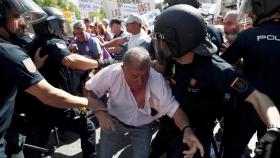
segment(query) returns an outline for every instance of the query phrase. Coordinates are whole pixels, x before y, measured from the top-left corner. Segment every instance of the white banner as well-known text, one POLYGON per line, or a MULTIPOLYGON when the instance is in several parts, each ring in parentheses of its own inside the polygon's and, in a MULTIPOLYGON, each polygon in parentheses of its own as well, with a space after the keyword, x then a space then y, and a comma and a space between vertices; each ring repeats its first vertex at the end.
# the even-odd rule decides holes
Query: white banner
POLYGON ((131 15, 129 14, 134 13, 138 11, 138 6, 134 4, 123 4, 122 7, 122 11, 123 15, 126 15, 124 16, 129 15, 131 15))
POLYGON ((145 13, 155 9, 155 4, 154 0, 103 0, 104 5, 106 12, 107 18, 110 20, 114 18, 119 18, 124 19, 127 15, 126 16, 123 12, 123 4, 127 4, 136 5, 137 7, 137 11, 136 13, 140 14, 144 14, 145 13))
POLYGON ((148 23, 151 30, 154 30, 154 26, 155 18, 160 14, 160 10, 158 9, 154 9, 156 10, 153 10, 141 15, 144 20, 148 23))
POLYGON ((217 0, 216 3, 202 3, 201 8, 198 8, 205 14, 210 14, 214 16, 214 20, 215 19, 219 16, 221 10, 222 0, 217 0))
POLYGON ((80 17, 81 19, 88 18, 89 15, 88 12, 80 12, 80 17))
POLYGON ((81 12, 94 12, 99 11, 99 10, 101 6, 101 0, 79 0, 78 3, 78 10, 81 12))

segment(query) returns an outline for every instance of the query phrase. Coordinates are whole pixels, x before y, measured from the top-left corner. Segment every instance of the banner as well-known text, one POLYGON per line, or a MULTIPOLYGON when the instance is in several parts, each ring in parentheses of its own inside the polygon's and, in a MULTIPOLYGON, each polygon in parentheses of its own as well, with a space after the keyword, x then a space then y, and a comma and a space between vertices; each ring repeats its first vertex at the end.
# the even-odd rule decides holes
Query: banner
POLYGON ((100 10, 101 4, 101 0, 79 0, 78 3, 78 10, 81 12, 95 12, 100 10))
POLYGON ((208 14, 213 15, 214 20, 215 19, 219 16, 221 9, 222 4, 222 0, 216 0, 216 3, 202 3, 201 8, 199 8, 204 14, 208 14))
POLYGON ((80 12, 80 18, 82 19, 90 17, 89 16, 88 12, 80 12))
POLYGON ((141 15, 144 20, 148 23, 149 27, 149 29, 154 30, 154 26, 155 18, 160 14, 160 10, 158 9, 154 10, 153 10, 141 15))
MULTIPOLYGON (((125 8, 128 8, 129 5, 126 4, 130 4, 133 9, 133 5, 137 6, 137 11, 136 13, 140 14, 140 15, 148 12, 152 10, 155 10, 155 1, 153 0, 103 0, 104 5, 107 17, 110 20, 114 18, 119 18, 123 19, 128 15, 124 15, 127 14, 123 12, 125 6, 125 8), (124 4, 124 7, 123 6, 124 4)), ((125 10, 128 11, 129 13, 129 10, 125 10)))
POLYGON ((134 4, 123 4, 122 7, 122 12, 124 16, 130 15, 132 13, 136 13, 138 10, 138 6, 134 4))

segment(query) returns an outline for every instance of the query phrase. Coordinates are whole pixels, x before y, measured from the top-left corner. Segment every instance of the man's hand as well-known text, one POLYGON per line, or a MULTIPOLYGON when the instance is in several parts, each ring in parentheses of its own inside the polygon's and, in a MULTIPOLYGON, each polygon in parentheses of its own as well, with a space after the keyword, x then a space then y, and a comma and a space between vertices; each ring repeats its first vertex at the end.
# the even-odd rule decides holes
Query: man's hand
POLYGON ((40 54, 41 48, 38 48, 36 52, 35 51, 34 59, 34 63, 37 69, 40 69, 44 64, 48 57, 48 55, 46 55, 42 57, 40 57, 40 54))
POLYGON ((198 149, 199 149, 201 157, 205 156, 204 155, 204 150, 202 145, 198 139, 193 132, 192 129, 188 128, 187 127, 184 131, 183 138, 183 143, 185 143, 189 146, 189 150, 187 151, 183 151, 184 157, 185 158, 192 158, 196 152, 197 150, 198 149))
POLYGON ((112 131, 116 131, 116 130, 113 119, 112 118, 107 112, 103 111, 99 111, 95 113, 96 116, 98 120, 100 126, 102 130, 106 131, 107 130, 111 128, 112 131))
POLYGON ((263 137, 260 140, 257 144, 256 147, 255 151, 256 155, 255 158, 279 158, 280 154, 280 134, 278 130, 278 132, 274 131, 267 131, 263 137))
POLYGON ((72 44, 69 48, 70 51, 74 53, 77 53, 78 52, 78 48, 77 44, 72 44))

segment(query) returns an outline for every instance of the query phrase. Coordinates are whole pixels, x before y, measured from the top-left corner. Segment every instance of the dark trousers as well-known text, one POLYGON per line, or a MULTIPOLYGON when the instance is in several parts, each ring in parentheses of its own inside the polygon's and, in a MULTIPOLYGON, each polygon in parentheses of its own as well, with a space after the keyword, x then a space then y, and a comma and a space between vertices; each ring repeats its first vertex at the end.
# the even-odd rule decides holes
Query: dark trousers
MULTIPOLYGON (((30 117, 29 121, 31 121, 34 128, 31 133, 27 136, 26 143, 43 147, 47 145, 49 139, 50 133, 54 126, 64 129, 66 129, 76 133, 80 135, 81 141, 81 146, 83 153, 83 158, 91 158, 96 157, 95 144, 95 127, 91 120, 89 120, 85 114, 80 115, 78 109, 67 109, 69 110, 59 109, 55 108, 46 106, 41 108, 45 108, 44 112, 38 115, 34 115, 30 117)), ((36 158, 40 157, 41 152, 34 152, 34 150, 24 150, 25 156, 29 158, 36 158)))
POLYGON ((224 132, 223 143, 224 141, 224 158, 240 158, 250 140, 256 131, 258 131, 258 138, 261 138, 264 134, 266 130, 266 127, 259 117, 253 106, 247 103, 237 103, 239 104, 237 108, 232 110, 233 111, 227 111, 227 113, 224 118, 225 119, 224 132))
MULTIPOLYGON (((186 144, 182 143, 182 139, 183 140, 181 131, 178 129, 172 120, 169 120, 169 121, 165 119, 164 121, 161 121, 160 127, 158 132, 151 144, 152 150, 151 155, 150 153, 150 158, 158 158, 163 154, 166 152, 166 157, 169 158, 182 158, 183 156, 182 152, 185 150, 188 150, 188 146, 186 144)), ((203 145, 205 152, 205 158, 209 157, 210 153, 210 147, 213 135, 213 132, 214 122, 215 121, 203 124, 199 125, 201 126, 196 126, 194 132, 199 139, 200 141, 203 145)), ((199 158, 201 157, 198 151, 194 156, 194 158, 199 158)))

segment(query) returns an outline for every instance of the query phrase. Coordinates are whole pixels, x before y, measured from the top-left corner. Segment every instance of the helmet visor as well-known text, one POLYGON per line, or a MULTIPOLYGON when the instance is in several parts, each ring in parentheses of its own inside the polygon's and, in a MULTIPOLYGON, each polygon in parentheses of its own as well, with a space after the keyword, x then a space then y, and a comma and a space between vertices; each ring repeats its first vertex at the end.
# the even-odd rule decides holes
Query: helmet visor
POLYGON ((160 39, 153 38, 154 48, 156 55, 156 57, 159 62, 159 63, 164 65, 171 59, 172 53, 167 45, 164 40, 160 39))
POLYGON ((242 0, 241 4, 238 18, 238 22, 241 22, 245 20, 253 11, 252 4, 252 0, 242 0))
POLYGON ((50 16, 49 18, 48 16, 48 21, 51 26, 58 35, 61 36, 65 37, 69 37, 73 36, 71 28, 67 20, 63 18, 61 18, 61 19, 54 16, 50 16))
POLYGON ((35 3, 31 0, 9 0, 7 1, 11 7, 12 8, 20 15, 24 18, 27 23, 31 24, 39 22, 43 20, 47 17, 47 14, 35 3))

